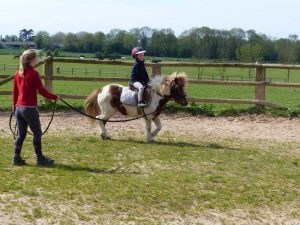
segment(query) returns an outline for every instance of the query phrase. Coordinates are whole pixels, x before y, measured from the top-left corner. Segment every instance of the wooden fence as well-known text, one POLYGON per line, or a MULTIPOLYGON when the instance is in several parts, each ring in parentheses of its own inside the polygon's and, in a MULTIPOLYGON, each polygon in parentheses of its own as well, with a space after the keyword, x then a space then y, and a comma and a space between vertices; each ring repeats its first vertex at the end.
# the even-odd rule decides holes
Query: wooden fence
MULTIPOLYGON (((265 101, 265 92, 266 86, 300 88, 300 83, 269 82, 266 82, 266 69, 300 69, 299 65, 268 64, 239 63, 145 63, 146 67, 151 67, 151 73, 152 77, 161 74, 161 68, 166 66, 171 67, 207 67, 230 68, 244 68, 255 69, 256 73, 256 81, 236 81, 214 80, 189 80, 189 83, 196 84, 224 85, 227 86, 255 86, 255 99, 231 99, 209 98, 189 98, 188 100, 193 102, 216 103, 241 104, 254 104, 261 107, 267 106, 275 108, 281 107, 278 105, 265 101)), ((43 74, 41 77, 44 81, 45 87, 50 91, 52 91, 53 84, 53 80, 78 81, 98 81, 121 82, 128 82, 128 79, 124 78, 106 78, 84 77, 70 77, 53 75, 53 63, 65 63, 88 64, 99 64, 125 66, 132 66, 132 62, 110 61, 105 60, 101 61, 97 60, 80 59, 58 58, 49 57, 36 65, 38 66, 43 65, 43 74)), ((83 99, 87 96, 77 95, 67 95, 58 93, 62 98, 79 99, 83 99)), ((2 80, 0 82, 0 86, 12 80, 14 76, 7 76, 2 80)), ((0 91, 0 95, 9 95, 12 93, 8 91, 0 91)))

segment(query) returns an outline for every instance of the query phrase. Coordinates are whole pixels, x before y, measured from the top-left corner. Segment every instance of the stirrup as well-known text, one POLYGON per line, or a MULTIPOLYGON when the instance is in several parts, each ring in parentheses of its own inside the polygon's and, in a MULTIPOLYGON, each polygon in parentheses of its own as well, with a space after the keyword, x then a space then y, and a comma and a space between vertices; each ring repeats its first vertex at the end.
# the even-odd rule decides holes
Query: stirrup
POLYGON ((138 103, 137 107, 144 107, 148 105, 145 103, 138 103))

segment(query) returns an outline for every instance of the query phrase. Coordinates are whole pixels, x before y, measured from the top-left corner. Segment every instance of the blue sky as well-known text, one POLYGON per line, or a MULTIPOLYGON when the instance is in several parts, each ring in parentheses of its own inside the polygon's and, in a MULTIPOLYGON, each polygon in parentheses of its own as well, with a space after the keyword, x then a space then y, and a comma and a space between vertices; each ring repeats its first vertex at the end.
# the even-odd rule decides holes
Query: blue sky
POLYGON ((13 34, 18 34, 21 29, 32 29, 36 32, 42 30, 53 34, 59 31, 76 33, 82 31, 92 32, 101 31, 107 34, 112 28, 117 28, 129 31, 132 28, 147 26, 158 29, 165 28, 170 28, 174 30, 176 37, 184 31, 194 27, 198 27, 207 26, 211 28, 222 29, 228 30, 232 28, 241 28, 245 30, 253 29, 259 33, 263 33, 273 38, 288 37, 289 34, 296 34, 300 37, 300 0, 254 0, 250 1, 234 0, 157 0, 148 1, 146 0, 141 1, 137 0, 53 0, 49 1, 41 0, 14 0, 10 1, 2 1, 0 13, 0 35, 13 34))

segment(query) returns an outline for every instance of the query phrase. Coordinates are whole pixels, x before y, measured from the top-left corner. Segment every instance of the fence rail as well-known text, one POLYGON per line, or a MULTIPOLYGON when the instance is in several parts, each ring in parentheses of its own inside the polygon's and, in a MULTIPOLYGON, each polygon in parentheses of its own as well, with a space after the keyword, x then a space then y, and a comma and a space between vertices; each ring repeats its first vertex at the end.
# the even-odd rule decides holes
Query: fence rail
MULTIPOLYGON (((266 69, 288 69, 288 74, 290 69, 296 70, 300 69, 300 65, 267 64, 241 63, 145 63, 145 65, 151 67, 152 77, 161 74, 161 67, 195 67, 199 68, 210 67, 222 68, 220 73, 224 75, 225 68, 249 68, 249 78, 250 76, 250 69, 255 69, 255 81, 227 81, 225 75, 223 80, 189 80, 189 83, 194 84, 224 85, 227 86, 255 86, 255 99, 232 99, 210 98, 189 98, 189 101, 195 102, 216 103, 241 104, 254 104, 261 107, 267 106, 275 108, 281 107, 278 105, 265 101, 265 92, 266 86, 279 87, 285 87, 300 88, 300 83, 292 83, 278 82, 266 81, 266 69)), ((102 60, 100 61, 96 60, 80 59, 56 58, 48 57, 37 65, 38 66, 43 65, 43 75, 41 77, 45 82, 45 87, 50 91, 52 91, 53 83, 54 80, 77 81, 95 81, 118 82, 127 82, 128 78, 80 77, 63 76, 53 75, 54 68, 53 67, 53 62, 57 63, 61 62, 65 63, 88 64, 100 64, 109 65, 132 66, 132 63, 128 62, 102 60)), ((78 99, 82 99, 86 97, 81 95, 73 95, 57 94, 64 98, 78 99)), ((8 76, 2 75, 0 78, 5 78, 0 81, 0 86, 12 80, 14 76, 8 76)), ((11 93, 7 91, 0 91, 0 95, 10 95, 11 93)))

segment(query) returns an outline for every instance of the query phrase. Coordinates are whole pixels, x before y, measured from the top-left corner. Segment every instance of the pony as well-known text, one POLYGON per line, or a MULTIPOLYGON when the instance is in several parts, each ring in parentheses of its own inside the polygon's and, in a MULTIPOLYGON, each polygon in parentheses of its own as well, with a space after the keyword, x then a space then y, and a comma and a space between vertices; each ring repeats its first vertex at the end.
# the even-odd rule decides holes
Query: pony
MULTIPOLYGON (((143 108, 146 127, 146 138, 147 142, 154 142, 153 136, 154 138, 161 129, 162 125, 159 116, 167 102, 171 99, 183 106, 187 106, 188 103, 185 92, 185 86, 187 81, 187 77, 185 73, 175 73, 165 77, 161 76, 155 76, 148 85, 151 95, 151 99, 149 105, 143 108), (156 127, 152 132, 151 128, 151 122, 153 121, 156 127)), ((100 135, 103 140, 111 138, 107 135, 107 131, 105 127, 106 122, 114 115, 118 112, 126 116, 133 117, 137 117, 141 115, 136 105, 128 105, 122 104, 120 98, 122 91, 125 86, 117 84, 109 84, 100 89, 100 88, 93 91, 86 99, 84 105, 85 113, 93 117, 99 118, 100 135)))

